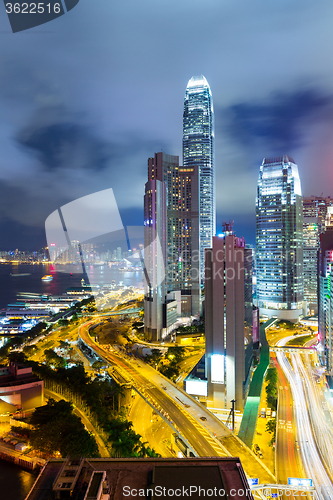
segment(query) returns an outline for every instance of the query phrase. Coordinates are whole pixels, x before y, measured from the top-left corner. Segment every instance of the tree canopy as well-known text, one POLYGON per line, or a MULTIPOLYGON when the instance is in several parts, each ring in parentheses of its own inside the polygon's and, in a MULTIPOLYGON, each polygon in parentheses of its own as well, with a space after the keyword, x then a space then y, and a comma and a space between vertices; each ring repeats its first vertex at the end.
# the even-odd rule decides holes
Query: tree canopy
POLYGON ((52 454, 58 451, 64 457, 68 456, 75 457, 83 456, 90 457, 95 457, 99 456, 97 444, 94 437, 86 430, 79 417, 73 413, 73 405, 69 402, 62 400, 57 402, 50 398, 47 405, 36 408, 30 419, 30 423, 33 427, 30 437, 31 445, 35 448, 48 454, 52 454))

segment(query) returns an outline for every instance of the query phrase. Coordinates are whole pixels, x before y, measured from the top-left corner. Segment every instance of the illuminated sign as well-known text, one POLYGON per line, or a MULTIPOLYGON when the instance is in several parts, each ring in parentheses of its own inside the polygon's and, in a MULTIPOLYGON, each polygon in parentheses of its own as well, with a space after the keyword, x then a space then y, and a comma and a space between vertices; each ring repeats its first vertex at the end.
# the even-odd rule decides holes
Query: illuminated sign
POLYGON ((313 487, 313 480, 309 478, 288 478, 288 485, 293 486, 313 487))
POLYGON ((224 356, 220 354, 213 354, 211 357, 211 382, 214 383, 218 383, 223 384, 224 382, 224 356))
POLYGON ((259 479, 257 478, 247 478, 248 483, 250 487, 255 486, 259 484, 259 479))
POLYGON ((188 394, 199 396, 208 396, 208 392, 207 381, 201 380, 186 380, 185 383, 185 389, 188 394))

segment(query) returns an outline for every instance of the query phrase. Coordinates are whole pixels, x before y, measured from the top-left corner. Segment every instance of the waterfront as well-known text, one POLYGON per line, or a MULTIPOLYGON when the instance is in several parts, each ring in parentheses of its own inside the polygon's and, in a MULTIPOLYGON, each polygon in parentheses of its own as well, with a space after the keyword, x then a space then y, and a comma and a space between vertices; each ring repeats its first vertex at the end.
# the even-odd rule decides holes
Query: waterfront
MULTIPOLYGON (((67 272, 57 272, 51 264, 40 264, 0 263, 0 310, 7 307, 8 304, 17 302, 20 297, 16 295, 21 292, 54 295, 59 295, 66 292, 69 287, 77 287, 81 286, 81 279, 85 276, 80 273, 70 273, 70 265, 67 272), (51 274, 54 280, 47 282, 40 280, 46 274, 51 274)), ((16 465, 0 460, 0 490, 2 493, 0 496, 9 500, 23 500, 29 491, 36 477, 34 473, 22 469, 16 465)), ((117 267, 103 266, 88 266, 86 270, 90 282, 98 285, 109 284, 114 280, 118 285, 121 281, 124 285, 140 287, 143 287, 142 271, 120 271, 117 267)), ((5 338, 0 337, 0 346, 5 338)))
POLYGON ((35 473, 25 470, 18 466, 14 464, 7 462, 3 460, 0 460, 0 484, 1 498, 8 500, 24 500, 30 489, 35 481, 37 472, 35 473))
MULTIPOLYGON (((57 272, 51 264, 40 264, 0 263, 0 310, 4 308, 10 303, 14 303, 19 300, 18 293, 25 292, 53 295, 59 295, 66 292, 69 287, 77 287, 81 286, 81 281, 84 276, 82 273, 70 272, 75 270, 73 266, 68 266, 67 272, 57 272), (41 277, 50 273, 53 277, 53 281, 42 281, 41 277)), ((117 284, 122 281, 124 285, 130 286, 143 287, 142 271, 121 271, 116 267, 103 266, 87 266, 86 270, 90 283, 102 285, 109 284, 114 280, 117 284)))

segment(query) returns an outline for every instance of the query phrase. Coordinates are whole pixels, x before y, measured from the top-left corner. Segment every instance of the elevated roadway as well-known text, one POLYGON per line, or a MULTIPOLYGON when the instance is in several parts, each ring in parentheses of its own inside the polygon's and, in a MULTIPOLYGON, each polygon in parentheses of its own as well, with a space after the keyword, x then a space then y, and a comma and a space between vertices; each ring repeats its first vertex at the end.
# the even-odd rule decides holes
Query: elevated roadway
POLYGON ((79 336, 85 344, 107 362, 125 372, 130 379, 133 385, 146 399, 161 408, 173 426, 177 428, 196 452, 197 456, 239 456, 247 473, 250 477, 259 477, 261 482, 270 483, 276 479, 262 462, 221 422, 202 405, 150 366, 137 359, 121 356, 113 350, 109 350, 106 346, 101 346, 92 339, 89 332, 94 326, 94 322, 90 321, 79 328, 79 336))

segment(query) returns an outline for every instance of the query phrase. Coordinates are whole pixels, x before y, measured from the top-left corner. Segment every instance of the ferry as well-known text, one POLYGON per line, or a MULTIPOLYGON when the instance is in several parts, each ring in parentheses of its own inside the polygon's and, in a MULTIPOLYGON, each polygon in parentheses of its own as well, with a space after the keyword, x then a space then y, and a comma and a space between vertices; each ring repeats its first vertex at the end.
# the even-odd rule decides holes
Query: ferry
POLYGON ((32 274, 30 273, 10 273, 11 276, 16 277, 27 276, 32 274))
POLYGON ((46 282, 51 281, 53 280, 53 276, 51 275, 45 275, 40 279, 43 281, 48 281, 46 282))

